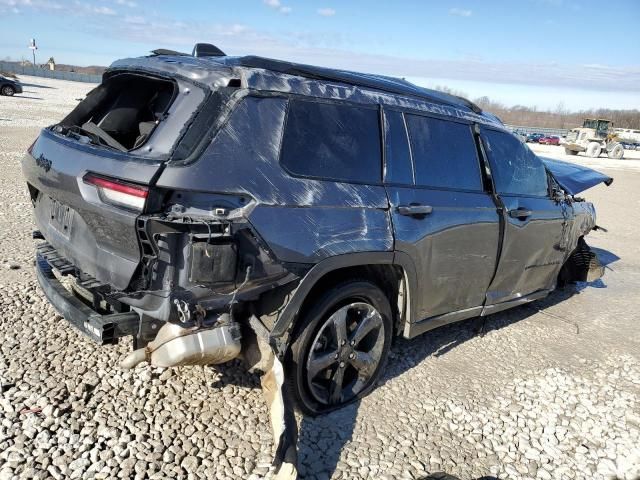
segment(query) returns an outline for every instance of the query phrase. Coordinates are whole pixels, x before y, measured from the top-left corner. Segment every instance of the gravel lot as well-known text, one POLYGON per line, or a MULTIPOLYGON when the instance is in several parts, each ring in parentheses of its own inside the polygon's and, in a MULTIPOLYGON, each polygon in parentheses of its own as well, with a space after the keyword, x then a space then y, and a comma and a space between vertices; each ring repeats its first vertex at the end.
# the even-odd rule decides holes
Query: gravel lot
MULTIPOLYGON (((473 320, 448 326, 411 341, 397 340, 381 386, 359 404, 317 419, 300 419, 300 469, 302 478, 427 478, 430 473, 445 472, 467 480, 481 477, 547 479, 640 478, 640 333, 638 327, 640 299, 640 160, 567 158, 560 147, 535 146, 549 156, 596 166, 616 178, 612 187, 599 186, 586 193, 599 211, 599 224, 609 229, 609 233, 593 232, 588 239, 609 266, 603 280, 560 291, 546 299, 487 318, 487 335, 472 335, 473 320)), ((19 478, 260 478, 271 459, 271 438, 258 377, 244 373, 238 364, 165 370, 142 366, 128 373, 115 366, 131 345, 98 348, 70 328, 45 301, 34 277, 31 208, 19 167, 20 158, 42 127, 61 118, 92 85, 26 77, 25 95, 0 100, 0 480, 19 478)))

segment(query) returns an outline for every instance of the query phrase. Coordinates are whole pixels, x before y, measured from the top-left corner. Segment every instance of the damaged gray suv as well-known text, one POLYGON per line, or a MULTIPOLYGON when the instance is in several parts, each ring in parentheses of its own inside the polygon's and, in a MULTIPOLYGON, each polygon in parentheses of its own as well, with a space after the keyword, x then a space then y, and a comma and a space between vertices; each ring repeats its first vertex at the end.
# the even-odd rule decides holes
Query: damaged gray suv
POLYGON ((214 48, 199 56, 159 50, 149 57, 117 61, 105 72, 102 82, 61 123, 44 129, 23 160, 23 169, 36 213, 37 275, 45 294, 66 320, 99 344, 111 344, 126 336, 133 336, 134 350, 122 363, 130 368, 143 361, 158 367, 221 363, 242 356, 250 367, 267 373, 262 377, 278 448, 275 465, 282 478, 295 474, 295 430, 291 402, 307 415, 327 412, 368 394, 380 376, 394 336, 412 337, 448 323, 486 315, 544 297, 560 283, 591 278, 603 272, 583 237, 596 227, 593 205, 575 196, 583 189, 612 179, 588 169, 538 158, 495 117, 464 99, 421 88, 402 80, 254 57, 229 57, 214 48))

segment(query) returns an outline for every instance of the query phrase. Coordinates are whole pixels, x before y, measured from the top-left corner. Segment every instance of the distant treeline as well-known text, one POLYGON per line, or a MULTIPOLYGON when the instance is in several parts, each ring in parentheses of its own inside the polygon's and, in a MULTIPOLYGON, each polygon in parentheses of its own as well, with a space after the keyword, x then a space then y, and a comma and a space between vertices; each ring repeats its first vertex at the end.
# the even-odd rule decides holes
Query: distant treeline
MULTIPOLYGON (((585 118, 599 118, 612 120, 615 127, 620 128, 640 129, 640 110, 636 109, 630 110, 597 109, 585 110, 575 112, 569 111, 561 102, 555 109, 546 111, 520 105, 509 107, 484 96, 473 100, 479 107, 498 116, 506 124, 524 126, 568 129, 582 125, 585 118)), ((437 86, 436 89, 452 94, 468 98, 464 93, 444 87, 437 86)))

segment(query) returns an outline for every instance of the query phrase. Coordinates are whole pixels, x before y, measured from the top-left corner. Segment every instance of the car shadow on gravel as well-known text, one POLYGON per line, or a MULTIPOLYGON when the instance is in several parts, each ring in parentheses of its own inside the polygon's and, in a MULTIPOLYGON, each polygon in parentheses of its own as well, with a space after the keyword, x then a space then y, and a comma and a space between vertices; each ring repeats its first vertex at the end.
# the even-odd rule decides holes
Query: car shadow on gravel
MULTIPOLYGON (((539 313, 550 316, 557 320, 573 325, 579 333, 579 326, 571 320, 545 311, 551 307, 581 293, 586 288, 606 288, 606 284, 600 279, 593 282, 573 284, 553 292, 544 299, 483 318, 476 318, 443 326, 410 340, 400 338, 396 339, 390 353, 389 360, 378 387, 411 369, 430 356, 441 356, 471 339, 512 325, 539 313)), ((351 440, 360 404, 356 403, 335 412, 316 418, 303 418, 301 425, 299 446, 300 454, 301 478, 330 479, 341 458, 341 449, 351 440)), ((598 254, 603 264, 608 265, 619 258, 610 252, 602 250, 598 254)), ((451 476, 426 476, 422 480, 455 479, 451 476)), ((346 458, 346 462, 353 469, 358 469, 355 461, 346 458)), ((478 480, 490 480, 496 477, 486 476, 478 480)))
MULTIPOLYGON (((437 472, 421 478, 417 480, 461 480, 460 478, 453 475, 448 474, 444 472, 437 472)), ((496 477, 492 476, 483 476, 479 477, 473 480, 500 480, 496 477)))
MULTIPOLYGON (((579 326, 570 320, 545 311, 551 307, 581 293, 585 288, 602 288, 607 286, 601 279, 593 282, 571 285, 553 292, 544 299, 485 317, 472 319, 443 326, 410 340, 398 338, 394 341, 385 370, 379 383, 378 387, 411 369, 430 356, 441 356, 477 336, 507 327, 540 313, 550 316, 556 319, 576 326, 579 332, 579 326)), ((360 402, 356 402, 339 410, 314 418, 303 416, 299 426, 298 455, 299 479, 330 479, 336 470, 339 462, 344 461, 352 473, 365 466, 356 459, 351 458, 341 459, 342 448, 352 439, 360 402)), ((219 365, 214 368, 218 375, 213 385, 220 388, 228 384, 241 385, 254 388, 260 388, 259 376, 248 374, 240 362, 233 362, 227 365, 219 365)), ((610 269, 609 265, 620 258, 605 250, 597 249, 601 262, 610 269)), ((422 478, 422 480, 452 480, 457 478, 440 472, 422 478)), ((494 480, 496 477, 484 476, 476 480, 494 480)))
MULTIPOLYGON (((524 320, 538 313, 544 313, 546 309, 564 301, 571 297, 580 293, 582 289, 591 286, 596 286, 597 281, 586 284, 573 284, 553 292, 546 298, 505 311, 484 317, 478 317, 442 326, 410 340, 399 338, 395 340, 390 356, 389 362, 380 383, 382 384, 414 367, 430 356, 442 356, 459 346, 479 335, 483 336, 489 333, 509 326, 524 320)), ((555 318, 561 318, 556 315, 551 315, 555 318)))
POLYGON ((41 85, 39 84, 25 83, 20 84, 24 87, 29 87, 47 89, 57 89, 56 87, 41 85))
POLYGON ((45 100, 41 97, 35 97, 21 94, 17 94, 11 97, 7 97, 7 98, 16 99, 24 99, 41 100, 45 100))
POLYGON ((596 254, 601 264, 605 266, 608 270, 613 270, 609 265, 621 259, 619 257, 610 251, 600 248, 590 247, 592 251, 596 254))
MULTIPOLYGON (((468 320, 443 326, 410 340, 398 338, 394 341, 385 370, 377 386, 378 387, 411 369, 432 355, 441 356, 467 341, 491 331, 500 329, 523 320, 580 292, 574 284, 554 292, 544 300, 535 302, 534 306, 526 305, 512 309, 508 312, 498 313, 487 317, 468 320)), ((359 401, 337 411, 315 418, 303 417, 300 425, 299 438, 299 456, 300 478, 330 479, 335 471, 340 461, 347 463, 351 472, 365 466, 358 463, 357 459, 341 458, 341 450, 352 438, 358 412, 359 401)), ((449 479, 456 479, 452 476, 426 476, 422 480, 449 479)), ((489 480, 494 477, 480 477, 485 480, 489 480)))

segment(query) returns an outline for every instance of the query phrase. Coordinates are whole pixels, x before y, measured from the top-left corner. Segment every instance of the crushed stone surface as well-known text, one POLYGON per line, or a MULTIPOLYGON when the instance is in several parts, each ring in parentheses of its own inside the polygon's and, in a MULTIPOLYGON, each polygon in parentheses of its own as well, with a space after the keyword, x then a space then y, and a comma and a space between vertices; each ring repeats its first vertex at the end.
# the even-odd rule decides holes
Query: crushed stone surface
MULTIPOLYGON (((396 340, 381 384, 360 403, 316 419, 299 417, 301 479, 422 479, 441 471, 466 480, 484 477, 506 479, 640 479, 640 246, 639 237, 640 170, 601 158, 601 168, 616 179, 611 187, 598 186, 584 194, 597 205, 599 223, 610 232, 593 232, 587 240, 608 266, 604 279, 558 291, 546 299, 488 317, 484 337, 474 333, 478 322, 469 321, 440 328, 410 341, 396 340)), ((258 376, 247 374, 239 363, 215 367, 187 367, 170 371, 143 366, 124 372, 116 365, 130 349, 129 342, 100 348, 71 328, 46 301, 35 280, 33 268, 32 209, 20 170, 21 157, 43 126, 61 119, 91 87, 86 84, 27 77, 24 97, 0 98, 0 479, 163 479, 168 478, 208 479, 261 478, 271 459, 272 441, 258 376)), ((549 147, 564 160, 588 163, 585 159, 564 157, 558 147, 549 147)))

